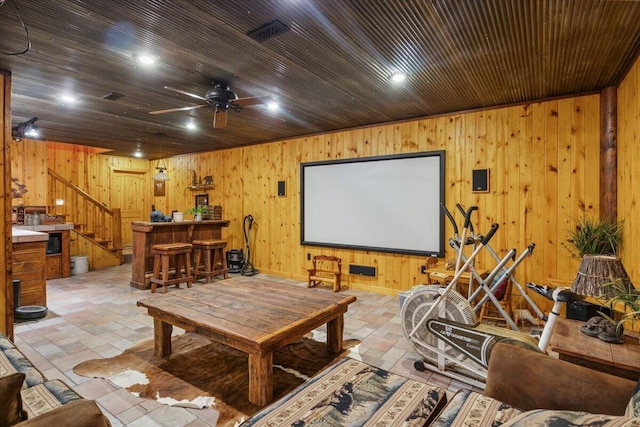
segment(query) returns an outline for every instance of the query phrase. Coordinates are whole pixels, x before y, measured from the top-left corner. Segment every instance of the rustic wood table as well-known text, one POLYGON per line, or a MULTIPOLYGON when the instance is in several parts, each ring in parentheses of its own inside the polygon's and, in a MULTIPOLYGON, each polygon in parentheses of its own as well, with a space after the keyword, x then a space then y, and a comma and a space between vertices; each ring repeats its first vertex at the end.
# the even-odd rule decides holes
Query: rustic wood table
POLYGON ((602 341, 595 337, 586 336, 580 332, 580 328, 585 322, 563 318, 559 318, 550 344, 551 350, 557 352, 560 359, 576 364, 621 377, 637 381, 640 376, 640 343, 637 337, 624 336, 624 344, 610 344, 602 341))
POLYGON ((274 351, 296 340, 317 327, 327 323, 327 347, 330 352, 338 353, 342 350, 344 321, 343 316, 351 302, 357 301, 355 296, 318 289, 311 289, 269 281, 248 280, 242 276, 231 279, 175 291, 168 294, 160 294, 138 301, 137 305, 147 308, 148 314, 154 318, 155 355, 164 357, 171 354, 171 335, 174 326, 199 334, 248 354, 249 388, 249 401, 260 406, 266 405, 273 400, 273 382, 272 359, 274 351))

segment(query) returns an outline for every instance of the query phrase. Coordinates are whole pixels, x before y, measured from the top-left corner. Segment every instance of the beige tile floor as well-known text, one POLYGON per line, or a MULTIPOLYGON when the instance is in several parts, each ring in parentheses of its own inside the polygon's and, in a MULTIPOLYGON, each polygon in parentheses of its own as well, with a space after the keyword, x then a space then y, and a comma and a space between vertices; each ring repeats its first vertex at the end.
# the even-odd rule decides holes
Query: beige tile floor
MULTIPOLYGON (((114 356, 136 343, 153 337, 153 322, 144 309, 136 306, 136 301, 150 293, 130 287, 131 263, 120 266, 47 282, 47 304, 51 314, 42 320, 16 324, 15 339, 17 345, 49 379, 62 379, 83 397, 96 400, 114 426, 215 426, 217 413, 210 409, 201 410, 171 407, 137 397, 103 379, 83 377, 74 374, 73 367, 82 361, 114 356)), ((468 386, 445 376, 429 372, 417 372, 412 366, 418 355, 404 336, 400 321, 400 308, 397 296, 387 296, 348 289, 341 292, 357 295, 357 302, 350 305, 345 318, 345 339, 354 338, 361 340, 358 351, 363 361, 399 374, 420 379, 444 387, 451 393, 468 386)), ((271 277, 284 283, 304 286, 306 284, 291 280, 271 277)), ((176 327, 174 333, 183 333, 176 327)))

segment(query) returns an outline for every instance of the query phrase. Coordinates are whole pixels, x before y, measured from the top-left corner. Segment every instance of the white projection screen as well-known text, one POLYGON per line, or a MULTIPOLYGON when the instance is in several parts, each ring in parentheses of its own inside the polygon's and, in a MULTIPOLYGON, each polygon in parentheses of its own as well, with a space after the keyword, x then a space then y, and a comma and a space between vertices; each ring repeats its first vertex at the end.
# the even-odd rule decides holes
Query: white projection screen
POLYGON ((301 163, 301 244, 306 245, 357 249, 384 252, 444 257, 444 219, 439 207, 444 201, 444 150, 397 155, 301 163))

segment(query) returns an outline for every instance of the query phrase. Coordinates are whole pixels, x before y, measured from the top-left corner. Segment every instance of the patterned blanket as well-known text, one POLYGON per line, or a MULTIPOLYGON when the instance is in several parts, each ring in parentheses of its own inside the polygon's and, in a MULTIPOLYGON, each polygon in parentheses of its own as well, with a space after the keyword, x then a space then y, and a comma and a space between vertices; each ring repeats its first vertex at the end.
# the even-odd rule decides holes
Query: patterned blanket
POLYGON ((444 389, 403 377, 350 358, 344 358, 282 398, 253 416, 241 425, 242 427, 283 426, 369 426, 385 427, 390 426, 423 426, 438 413, 446 403, 446 395, 444 389))

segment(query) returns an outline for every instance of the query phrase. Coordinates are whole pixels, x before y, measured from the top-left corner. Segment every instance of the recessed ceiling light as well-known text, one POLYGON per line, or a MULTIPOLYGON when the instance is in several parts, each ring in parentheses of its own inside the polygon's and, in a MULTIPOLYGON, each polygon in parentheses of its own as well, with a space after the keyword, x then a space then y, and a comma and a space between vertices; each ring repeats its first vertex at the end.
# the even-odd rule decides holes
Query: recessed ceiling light
POLYGON ((65 94, 60 95, 60 98, 63 102, 68 103, 74 103, 78 101, 77 97, 73 95, 68 93, 63 93, 65 94))
POLYGON ((135 149, 137 150, 133 153, 134 157, 139 158, 141 158, 143 155, 141 151, 139 150, 141 149, 135 149))
POLYGON ((404 72, 398 71, 391 75, 391 81, 395 83, 398 83, 403 81, 406 79, 406 75, 404 72))
POLYGON ((143 54, 138 57, 138 60, 141 64, 148 65, 154 64, 156 60, 156 58, 150 55, 143 54))
POLYGON ((267 105, 268 110, 273 111, 275 111, 279 109, 279 105, 276 101, 272 100, 268 102, 267 105))
POLYGON ((194 121, 188 121, 185 126, 188 130, 192 131, 197 129, 197 126, 194 121))

